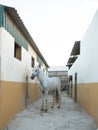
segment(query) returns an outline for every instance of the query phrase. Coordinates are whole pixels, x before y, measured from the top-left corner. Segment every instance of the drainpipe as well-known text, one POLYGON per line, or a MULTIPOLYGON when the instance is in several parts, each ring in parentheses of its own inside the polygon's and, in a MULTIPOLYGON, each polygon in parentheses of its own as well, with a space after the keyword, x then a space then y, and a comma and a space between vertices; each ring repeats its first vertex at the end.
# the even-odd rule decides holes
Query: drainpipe
POLYGON ((25 95, 25 107, 28 108, 29 101, 29 97, 28 88, 28 75, 26 75, 26 87, 25 91, 26 89, 25 93, 26 97, 25 95))
POLYGON ((1 55, 0 57, 0 82, 1 80, 1 55))
POLYGON ((1 55, 0 57, 0 88, 1 86, 1 55))

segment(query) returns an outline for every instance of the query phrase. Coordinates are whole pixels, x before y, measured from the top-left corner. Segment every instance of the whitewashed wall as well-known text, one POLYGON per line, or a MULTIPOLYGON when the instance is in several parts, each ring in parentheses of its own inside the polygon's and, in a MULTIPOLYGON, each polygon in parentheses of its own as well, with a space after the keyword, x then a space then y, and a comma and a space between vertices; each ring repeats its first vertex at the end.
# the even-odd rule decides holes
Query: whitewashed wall
POLYGON ((0 30, 0 81, 1 79, 1 28, 0 30))
MULTIPOLYGON (((30 76, 29 77, 29 81, 31 82, 35 82, 36 80, 35 78, 35 81, 30 80, 31 72, 32 74, 31 59, 31 54, 22 47, 22 57, 21 59, 23 60, 19 61, 18 59, 14 58, 14 39, 4 28, 0 28, 0 49, 1 65, 1 80, 9 81, 20 82, 25 82, 26 80, 26 75, 30 76)), ((34 56, 35 58, 35 53, 34 56)))
POLYGON ((95 16, 90 25, 87 31, 83 37, 80 44, 80 55, 69 71, 68 73, 69 75, 73 75, 73 80, 74 78, 74 73, 77 72, 78 82, 79 83, 83 83, 98 82, 98 57, 97 59, 98 55, 98 11, 97 11, 95 16))

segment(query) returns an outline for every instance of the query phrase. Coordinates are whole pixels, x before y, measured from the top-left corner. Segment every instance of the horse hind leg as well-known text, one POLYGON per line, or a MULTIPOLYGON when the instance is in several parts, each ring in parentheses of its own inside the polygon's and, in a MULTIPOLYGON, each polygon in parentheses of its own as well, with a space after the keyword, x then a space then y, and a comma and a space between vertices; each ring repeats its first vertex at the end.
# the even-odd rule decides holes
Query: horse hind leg
POLYGON ((61 93, 58 89, 57 91, 57 95, 56 93, 57 97, 57 101, 58 105, 57 108, 61 108, 61 93))
POLYGON ((56 91, 54 91, 53 94, 53 102, 51 108, 55 108, 54 107, 56 96, 56 91))
POLYGON ((61 108, 61 98, 59 96, 58 104, 58 108, 61 108))

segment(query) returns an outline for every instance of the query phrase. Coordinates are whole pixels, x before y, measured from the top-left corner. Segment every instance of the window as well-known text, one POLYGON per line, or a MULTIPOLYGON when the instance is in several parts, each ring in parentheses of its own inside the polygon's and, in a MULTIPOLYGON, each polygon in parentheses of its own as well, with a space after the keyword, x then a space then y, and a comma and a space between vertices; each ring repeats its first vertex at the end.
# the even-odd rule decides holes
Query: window
POLYGON ((21 46, 19 46, 15 41, 14 52, 14 57, 18 59, 19 60, 21 60, 21 46))
POLYGON ((34 67, 35 61, 33 57, 31 57, 31 67, 34 67))
POLYGON ((41 65, 39 63, 39 68, 41 68, 41 65))

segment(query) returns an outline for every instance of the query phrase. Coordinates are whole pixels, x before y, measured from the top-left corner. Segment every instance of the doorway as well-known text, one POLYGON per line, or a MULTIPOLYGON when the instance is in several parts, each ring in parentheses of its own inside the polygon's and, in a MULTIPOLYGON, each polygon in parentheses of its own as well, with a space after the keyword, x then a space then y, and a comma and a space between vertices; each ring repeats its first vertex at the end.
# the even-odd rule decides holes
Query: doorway
POLYGON ((73 93, 72 95, 73 91, 73 85, 72 81, 73 83, 73 78, 71 74, 69 77, 69 82, 70 94, 71 99, 72 97, 73 93))
POLYGON ((75 73, 74 78, 74 83, 75 81, 74 86, 74 101, 77 102, 77 73, 75 73))

